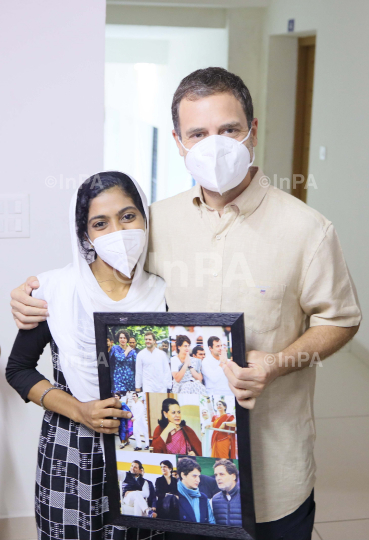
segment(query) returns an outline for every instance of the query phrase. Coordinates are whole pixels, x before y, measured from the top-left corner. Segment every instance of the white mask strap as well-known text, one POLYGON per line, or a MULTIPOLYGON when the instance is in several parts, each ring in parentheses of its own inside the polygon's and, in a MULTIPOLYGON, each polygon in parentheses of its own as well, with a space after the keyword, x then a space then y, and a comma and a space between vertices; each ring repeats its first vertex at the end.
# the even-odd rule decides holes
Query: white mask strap
POLYGON ((191 150, 189 149, 187 149, 183 144, 180 138, 178 138, 179 141, 182 147, 188 152, 191 150))
POLYGON ((246 141, 249 137, 251 133, 252 129, 252 126, 249 130, 249 131, 246 137, 241 141, 240 140, 240 144, 241 144, 246 141))

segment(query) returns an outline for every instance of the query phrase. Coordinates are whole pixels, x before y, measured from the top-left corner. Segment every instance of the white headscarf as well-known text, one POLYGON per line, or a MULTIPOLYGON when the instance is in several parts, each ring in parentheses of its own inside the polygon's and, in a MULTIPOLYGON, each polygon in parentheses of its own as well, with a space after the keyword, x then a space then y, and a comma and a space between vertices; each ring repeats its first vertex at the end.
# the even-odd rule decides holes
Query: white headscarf
POLYGON ((165 311, 165 282, 160 278, 143 270, 148 248, 149 224, 149 215, 146 197, 137 182, 130 177, 137 189, 143 205, 146 217, 146 239, 143 251, 138 261, 132 283, 126 298, 120 301, 113 301, 100 287, 87 262, 80 252, 76 229, 76 206, 78 189, 73 195, 70 206, 69 218, 73 257, 73 262, 64 268, 43 273, 38 276, 40 287, 33 292, 33 296, 47 301, 49 314, 47 321, 53 338, 59 350, 60 365, 67 383, 72 393, 81 402, 100 399, 96 348, 93 316, 93 312, 126 312, 165 311))

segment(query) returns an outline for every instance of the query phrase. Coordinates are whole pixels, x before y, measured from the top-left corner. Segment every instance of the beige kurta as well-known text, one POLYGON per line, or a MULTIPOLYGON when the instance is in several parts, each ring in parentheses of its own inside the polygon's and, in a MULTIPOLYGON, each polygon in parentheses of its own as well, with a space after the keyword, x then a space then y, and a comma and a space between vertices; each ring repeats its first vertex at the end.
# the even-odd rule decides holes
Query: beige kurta
MULTIPOLYGON (((354 286, 349 274, 334 227, 326 218, 294 197, 272 186, 263 187, 263 171, 253 168, 254 178, 242 195, 226 206, 222 217, 204 204, 199 186, 171 198, 152 204, 151 210, 150 270, 167 281, 166 300, 170 311, 199 312, 244 312, 247 350, 261 350, 273 353, 281 351, 296 340, 309 326, 328 325, 348 327, 358 325, 361 316, 354 286)), ((251 415, 251 447, 256 516, 258 522, 277 520, 295 511, 309 495, 314 485, 315 467, 313 452, 315 436, 313 405, 316 365, 281 377, 271 383, 257 400, 251 415)))

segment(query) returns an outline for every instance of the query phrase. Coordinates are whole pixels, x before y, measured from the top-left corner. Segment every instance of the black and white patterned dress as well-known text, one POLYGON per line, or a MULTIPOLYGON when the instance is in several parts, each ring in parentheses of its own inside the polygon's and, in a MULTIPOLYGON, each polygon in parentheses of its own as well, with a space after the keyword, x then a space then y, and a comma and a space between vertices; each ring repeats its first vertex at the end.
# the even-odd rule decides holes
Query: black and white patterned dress
MULTIPOLYGON (((43 419, 38 451, 36 482, 35 507, 38 533, 38 540, 125 540, 130 538, 149 537, 151 532, 141 530, 137 536, 137 529, 125 529, 106 525, 108 502, 105 492, 105 468, 99 434, 85 426, 55 412, 46 411, 43 419)), ((71 394, 60 367, 57 346, 51 341, 55 386, 71 394)), ((162 540, 162 535, 157 539, 162 540)))

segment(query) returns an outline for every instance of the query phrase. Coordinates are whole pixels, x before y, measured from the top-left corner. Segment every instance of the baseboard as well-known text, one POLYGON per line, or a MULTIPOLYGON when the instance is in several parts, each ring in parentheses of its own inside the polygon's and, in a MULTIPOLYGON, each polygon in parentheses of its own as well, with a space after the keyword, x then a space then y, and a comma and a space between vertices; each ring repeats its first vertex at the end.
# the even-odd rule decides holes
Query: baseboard
POLYGON ((359 341, 355 338, 350 342, 350 352, 360 360, 368 367, 369 367, 369 350, 359 341))
POLYGON ((31 516, 32 517, 23 517, 1 518, 0 521, 0 540, 37 540, 37 535, 35 517, 31 516))

